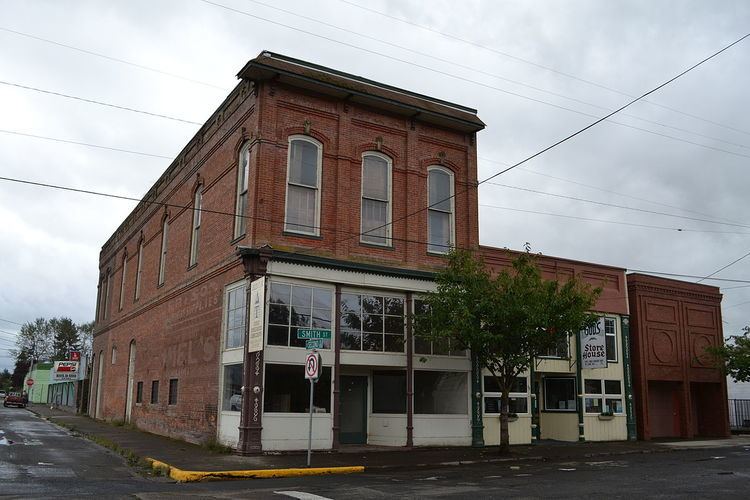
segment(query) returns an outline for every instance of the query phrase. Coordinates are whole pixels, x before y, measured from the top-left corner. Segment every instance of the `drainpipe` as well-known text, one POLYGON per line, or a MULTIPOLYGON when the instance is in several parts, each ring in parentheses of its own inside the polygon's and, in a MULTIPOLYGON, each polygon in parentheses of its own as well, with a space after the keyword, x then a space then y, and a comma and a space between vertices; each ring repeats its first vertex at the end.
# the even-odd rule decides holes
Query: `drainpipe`
POLYGON ((625 393, 626 423, 627 421, 627 439, 634 442, 637 438, 636 425, 636 417, 634 409, 633 386, 631 367, 631 362, 629 336, 629 316, 624 314, 621 318, 621 336, 623 356, 623 373, 625 393))
POLYGON ((478 354, 472 352, 471 356, 472 370, 472 382, 471 386, 472 402, 472 447, 484 447, 482 411, 482 404, 481 375, 482 371, 480 366, 478 354))
POLYGON ((577 400, 578 428, 579 434, 578 441, 581 442, 585 441, 584 422, 584 414, 583 416, 584 409, 583 386, 581 366, 582 365, 581 348, 580 350, 581 342, 581 336, 580 331, 576 337, 576 378, 577 400))

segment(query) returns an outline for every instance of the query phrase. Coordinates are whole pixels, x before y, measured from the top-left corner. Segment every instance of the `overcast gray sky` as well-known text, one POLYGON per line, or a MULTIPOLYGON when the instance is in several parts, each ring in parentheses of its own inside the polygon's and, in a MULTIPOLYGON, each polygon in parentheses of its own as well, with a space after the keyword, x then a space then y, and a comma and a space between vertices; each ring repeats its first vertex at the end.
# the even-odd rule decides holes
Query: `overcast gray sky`
MULTIPOLYGON (((0 175, 131 196, 142 196, 169 164, 170 160, 8 134, 17 132, 173 157, 199 126, 76 101, 6 85, 19 84, 203 123, 236 82, 235 75, 246 61, 266 49, 476 108, 488 127, 478 137, 480 179, 530 155, 611 110, 664 81, 748 32, 750 5, 747 1, 479 1, 353 0, 287 1, 215 0, 219 4, 257 16, 253 17, 199 0, 25 1, 0 0, 0 159, 0 175), (168 73, 172 76, 83 52, 88 51, 168 73), (415 24, 401 22, 355 6, 363 6, 415 24)), ((750 155, 750 42, 749 38, 625 112, 524 165, 480 188, 480 239, 483 244, 519 249, 528 241, 535 252, 638 269, 706 276, 750 251, 747 168, 750 155), (517 187, 680 216, 673 217, 522 191, 517 187)), ((94 319, 99 250, 135 203, 0 182, 0 368, 11 367, 6 348, 20 324, 36 317, 68 316, 78 323, 94 319)), ((750 321, 750 287, 750 283, 706 281, 723 287, 725 334, 735 334, 750 321)), ((716 276, 750 281, 750 256, 716 276)))

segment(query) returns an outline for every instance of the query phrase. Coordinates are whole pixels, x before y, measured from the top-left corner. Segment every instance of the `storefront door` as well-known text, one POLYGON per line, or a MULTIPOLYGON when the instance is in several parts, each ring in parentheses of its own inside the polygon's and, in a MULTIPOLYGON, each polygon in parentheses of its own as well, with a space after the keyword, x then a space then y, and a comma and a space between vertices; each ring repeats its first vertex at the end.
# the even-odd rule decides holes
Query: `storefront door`
POLYGON ((341 385, 340 396, 340 412, 341 416, 340 433, 339 439, 341 444, 366 444, 367 440, 367 377, 363 376, 342 376, 340 380, 341 385))

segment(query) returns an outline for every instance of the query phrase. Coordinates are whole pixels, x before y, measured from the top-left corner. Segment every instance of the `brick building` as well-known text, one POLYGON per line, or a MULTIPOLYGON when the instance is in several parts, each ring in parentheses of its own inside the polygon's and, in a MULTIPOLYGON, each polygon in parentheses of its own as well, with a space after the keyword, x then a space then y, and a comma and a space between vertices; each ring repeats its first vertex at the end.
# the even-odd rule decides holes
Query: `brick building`
MULTIPOLYGON (((484 127, 475 110, 265 51, 239 71, 240 82, 101 249, 90 412, 95 418, 127 420, 148 431, 197 442, 215 439, 247 453, 267 449, 300 449, 306 445, 307 386, 303 378, 304 342, 296 338, 299 328, 323 328, 334 332, 321 351, 324 369, 314 396, 314 448, 330 449, 349 442, 400 446, 471 444, 482 440, 484 425, 487 443, 497 440, 497 396, 482 373, 473 372, 469 354, 446 345, 435 345, 412 338, 408 318, 419 304, 419 293, 434 289, 433 278, 450 247, 478 248, 490 265, 498 269, 509 262, 508 251, 478 246, 476 133, 484 127)), ((606 369, 580 370, 574 342, 538 361, 513 392, 513 443, 544 437, 559 439, 625 439, 633 405, 628 404, 627 311, 624 269, 544 257, 541 262, 546 276, 564 277, 579 274, 605 291, 596 308, 609 344, 606 369)))

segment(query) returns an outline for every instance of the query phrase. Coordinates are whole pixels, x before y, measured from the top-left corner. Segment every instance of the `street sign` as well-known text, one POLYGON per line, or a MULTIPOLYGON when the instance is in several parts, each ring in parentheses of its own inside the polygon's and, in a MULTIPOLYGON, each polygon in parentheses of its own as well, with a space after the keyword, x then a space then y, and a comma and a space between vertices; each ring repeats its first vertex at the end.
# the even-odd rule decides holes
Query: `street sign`
POLYGON ((81 355, 80 351, 70 351, 69 354, 68 359, 71 361, 80 361, 81 357, 81 355))
POLYGON ((321 365, 321 359, 320 354, 316 352, 308 353, 305 360, 305 378, 312 381, 317 381, 320 375, 321 365))
POLYGON ((65 381, 74 381, 78 380, 79 372, 79 361, 55 361, 51 374, 51 380, 56 382, 65 381))
POLYGON ((30 378, 26 381, 26 383, 29 387, 33 386, 34 382, 34 379, 30 378))
POLYGON ((307 339, 306 342, 306 349, 308 350, 321 349, 324 347, 323 344, 323 339, 307 339))
POLYGON ((331 339, 331 329, 299 329, 297 332, 297 339, 331 339))

